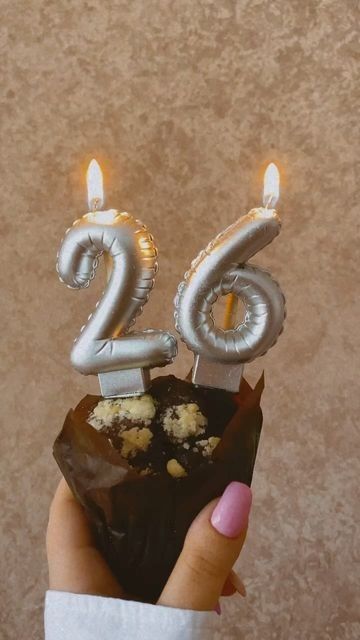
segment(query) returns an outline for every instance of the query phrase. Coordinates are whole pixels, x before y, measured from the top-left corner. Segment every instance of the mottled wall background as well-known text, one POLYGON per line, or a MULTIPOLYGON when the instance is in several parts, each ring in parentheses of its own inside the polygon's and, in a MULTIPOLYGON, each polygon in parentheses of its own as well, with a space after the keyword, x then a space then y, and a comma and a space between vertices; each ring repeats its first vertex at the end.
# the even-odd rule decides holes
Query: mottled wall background
MULTIPOLYGON (((265 424, 254 480, 255 501, 247 545, 239 565, 248 589, 247 601, 233 600, 225 604, 228 629, 223 638, 269 639, 346 640, 360 638, 360 620, 355 605, 355 584, 359 577, 359 541, 356 537, 359 499, 358 423, 359 291, 359 230, 355 173, 358 159, 357 82, 356 78, 358 1, 354 0, 304 0, 297 2, 254 0, 142 0, 128 1, 74 0, 1 0, 0 48, 1 56, 1 314, 3 339, 1 349, 1 564, 1 640, 41 637, 43 592, 47 581, 44 545, 48 506, 59 477, 50 449, 67 410, 97 383, 76 373, 68 365, 71 343, 97 299, 102 285, 100 276, 86 292, 72 292, 59 284, 55 271, 56 252, 66 227, 86 210, 84 174, 88 160, 95 155, 104 166, 108 205, 130 210, 146 221, 159 241, 161 274, 139 326, 172 328, 172 297, 191 259, 215 234, 260 201, 263 168, 272 159, 281 167, 283 231, 279 239, 258 256, 258 262, 271 270, 288 295, 287 331, 267 357, 247 370, 251 382, 264 365, 268 382, 264 400, 265 424)), ((184 374, 192 359, 182 347, 174 371, 184 374)))

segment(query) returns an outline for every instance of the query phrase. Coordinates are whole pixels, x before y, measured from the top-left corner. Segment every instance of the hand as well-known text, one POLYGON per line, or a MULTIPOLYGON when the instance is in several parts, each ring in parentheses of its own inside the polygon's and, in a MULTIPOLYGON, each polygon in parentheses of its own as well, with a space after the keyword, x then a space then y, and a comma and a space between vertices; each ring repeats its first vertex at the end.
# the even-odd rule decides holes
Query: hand
MULTIPOLYGON (((231 595, 237 591, 245 596, 245 590, 239 578, 232 572, 232 568, 241 550, 245 540, 251 503, 251 491, 246 485, 234 482, 229 485, 220 499, 213 501, 202 510, 192 524, 187 534, 183 549, 158 601, 159 605, 196 610, 209 610, 218 609, 219 595, 231 595)), ((68 592, 122 598, 126 598, 126 595, 95 546, 84 510, 73 496, 64 479, 62 479, 57 490, 51 506, 47 535, 47 550, 49 569, 49 589, 68 592)))

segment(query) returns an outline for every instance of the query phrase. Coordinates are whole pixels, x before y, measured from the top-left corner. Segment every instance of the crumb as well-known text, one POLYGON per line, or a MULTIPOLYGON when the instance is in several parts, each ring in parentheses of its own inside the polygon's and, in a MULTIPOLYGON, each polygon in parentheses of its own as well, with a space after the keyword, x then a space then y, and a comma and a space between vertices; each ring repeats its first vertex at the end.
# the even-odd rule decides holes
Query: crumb
POLYGON ((123 444, 121 452, 122 456, 126 458, 132 457, 139 451, 146 451, 150 444, 153 434, 148 428, 142 428, 135 427, 123 432, 121 436, 123 440, 123 444))
POLYGON ((200 412, 199 407, 196 403, 188 403, 167 408, 163 418, 163 427, 165 431, 173 440, 180 441, 193 436, 197 436, 204 433, 207 422, 206 417, 200 412))
POLYGON ((140 421, 145 424, 149 424, 154 417, 156 412, 156 408, 154 400, 149 394, 143 394, 145 395, 127 398, 118 398, 114 400, 115 404, 119 407, 119 416, 127 418, 134 421, 140 421))
POLYGON ((100 401, 94 408, 87 421, 87 422, 97 430, 100 430, 102 427, 111 425, 118 410, 114 403, 115 402, 111 399, 100 401))
POLYGON ((120 420, 126 418, 134 422, 141 421, 142 424, 149 425, 156 412, 156 407, 153 398, 149 394, 128 398, 120 398, 101 400, 94 408, 87 421, 97 430, 100 430, 102 427, 111 426, 115 419, 120 420))
POLYGON ((194 446, 192 449, 192 451, 197 453, 198 451, 199 453, 199 450, 197 446, 194 446))
POLYGON ((151 468, 150 467, 146 467, 145 469, 140 470, 139 474, 142 476, 145 476, 152 475, 153 472, 151 468))
POLYGON ((168 472, 171 476, 175 478, 179 478, 187 476, 187 473, 185 469, 180 465, 176 459, 172 459, 167 462, 167 466, 166 467, 168 472))
POLYGON ((184 442, 183 444, 183 448, 187 450, 191 449, 190 448, 190 444, 188 442, 184 442))
POLYGON ((197 445, 199 445, 202 449, 202 455, 205 457, 210 457, 212 454, 214 450, 219 443, 221 439, 218 437, 213 436, 203 440, 197 441, 197 445))

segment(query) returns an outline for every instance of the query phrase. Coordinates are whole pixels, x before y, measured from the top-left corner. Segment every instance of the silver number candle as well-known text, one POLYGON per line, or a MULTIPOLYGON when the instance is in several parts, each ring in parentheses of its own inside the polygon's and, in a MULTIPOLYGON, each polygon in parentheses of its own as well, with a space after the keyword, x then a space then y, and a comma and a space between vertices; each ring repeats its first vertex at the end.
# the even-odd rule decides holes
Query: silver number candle
POLYGON ((179 287, 175 302, 175 325, 182 339, 195 356, 192 378, 194 384, 225 389, 231 391, 238 391, 244 364, 262 355, 273 346, 282 330, 285 314, 285 299, 278 285, 266 271, 245 263, 268 244, 279 234, 281 225, 279 217, 273 207, 278 199, 278 173, 275 165, 270 164, 265 174, 264 197, 264 207, 252 210, 217 236, 193 262, 179 287), (233 328, 225 330, 215 326, 212 309, 217 297, 232 294, 241 299, 246 310, 243 322, 233 328))
MULTIPOLYGON (((102 395, 106 397, 132 395, 145 391, 150 381, 149 368, 169 364, 177 354, 176 339, 169 333, 159 330, 148 330, 128 333, 136 318, 140 315, 152 289, 157 269, 157 251, 152 236, 143 224, 128 214, 113 210, 103 211, 92 211, 76 221, 66 234, 59 251, 57 267, 60 278, 69 288, 86 288, 94 277, 100 256, 106 254, 110 255, 112 268, 107 286, 100 301, 76 340, 71 353, 71 361, 74 368, 85 375, 98 374, 102 395)), ((100 168, 92 161, 88 173, 88 187, 90 208, 100 207, 102 203, 100 168)))

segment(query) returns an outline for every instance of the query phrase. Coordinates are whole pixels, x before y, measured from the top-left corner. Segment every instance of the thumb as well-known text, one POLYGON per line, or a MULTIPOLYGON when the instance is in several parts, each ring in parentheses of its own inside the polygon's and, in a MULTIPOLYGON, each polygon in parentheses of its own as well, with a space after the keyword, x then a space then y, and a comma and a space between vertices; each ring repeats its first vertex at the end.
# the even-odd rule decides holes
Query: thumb
POLYGON ((228 486, 219 500, 212 502, 203 509, 192 524, 186 537, 183 549, 158 602, 161 605, 194 610, 213 610, 216 606, 226 580, 242 548, 245 539, 252 498, 251 491, 247 485, 237 482, 232 482, 228 486))

